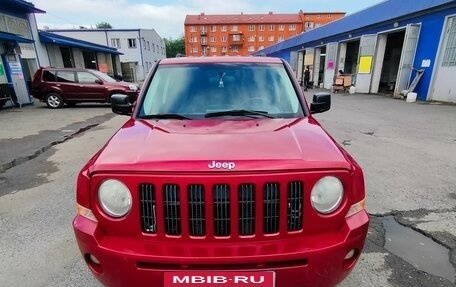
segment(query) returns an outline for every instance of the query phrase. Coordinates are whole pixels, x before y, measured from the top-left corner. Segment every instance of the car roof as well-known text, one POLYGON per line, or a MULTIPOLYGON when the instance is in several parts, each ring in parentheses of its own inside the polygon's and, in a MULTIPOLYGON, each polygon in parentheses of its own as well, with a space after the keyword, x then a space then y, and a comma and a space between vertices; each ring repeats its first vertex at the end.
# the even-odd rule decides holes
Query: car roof
POLYGON ((282 62, 281 58, 269 57, 264 57, 242 56, 216 56, 212 57, 186 57, 168 58, 160 60, 160 65, 177 64, 189 64, 210 63, 248 63, 271 64, 281 64, 282 62))
POLYGON ((45 70, 59 70, 76 71, 97 71, 97 70, 85 68, 73 68, 57 67, 41 67, 38 69, 45 70))

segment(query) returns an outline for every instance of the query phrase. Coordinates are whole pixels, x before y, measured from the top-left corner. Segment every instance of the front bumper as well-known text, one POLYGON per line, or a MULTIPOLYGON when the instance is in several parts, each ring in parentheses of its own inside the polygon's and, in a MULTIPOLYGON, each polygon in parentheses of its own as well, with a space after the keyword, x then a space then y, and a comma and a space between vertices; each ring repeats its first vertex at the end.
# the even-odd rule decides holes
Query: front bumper
POLYGON ((337 232, 315 235, 308 235, 291 239, 240 244, 227 243, 183 241, 179 243, 165 242, 158 243, 153 240, 107 235, 99 228, 97 223, 78 215, 73 223, 75 233, 79 247, 88 265, 96 278, 106 286, 115 287, 129 286, 138 287, 163 286, 163 273, 169 271, 202 270, 217 270, 222 271, 231 270, 254 271, 273 270, 276 274, 276 287, 327 286, 335 286, 347 276, 356 262, 363 248, 368 229, 369 217, 364 210, 344 220, 346 221, 337 232), (352 249, 355 255, 349 259, 343 259, 352 249), (96 264, 90 259, 90 255, 94 255, 101 264, 96 264))

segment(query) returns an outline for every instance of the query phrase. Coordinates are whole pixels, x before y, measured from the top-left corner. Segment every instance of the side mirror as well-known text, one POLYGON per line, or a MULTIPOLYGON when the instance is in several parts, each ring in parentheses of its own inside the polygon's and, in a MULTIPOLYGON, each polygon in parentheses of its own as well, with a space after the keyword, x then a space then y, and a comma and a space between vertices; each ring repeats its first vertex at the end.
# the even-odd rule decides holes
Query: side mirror
POLYGON ((99 79, 95 79, 95 83, 98 84, 102 85, 103 83, 103 81, 99 79))
POLYGON ((117 114, 131 116, 133 110, 133 106, 130 102, 130 100, 129 96, 122 94, 112 94, 111 99, 110 98, 112 111, 117 114))
POLYGON ((331 97, 330 93, 327 93, 323 92, 321 93, 317 93, 313 95, 313 98, 310 106, 310 110, 312 114, 319 113, 321 113, 329 110, 331 105, 331 97))

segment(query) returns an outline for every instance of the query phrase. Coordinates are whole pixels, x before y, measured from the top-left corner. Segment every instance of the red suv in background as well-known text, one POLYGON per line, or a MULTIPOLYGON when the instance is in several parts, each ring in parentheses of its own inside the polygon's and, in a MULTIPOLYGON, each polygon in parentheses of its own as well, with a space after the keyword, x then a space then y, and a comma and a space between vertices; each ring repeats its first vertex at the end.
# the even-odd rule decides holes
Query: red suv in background
POLYGON ((46 68, 40 67, 33 76, 32 85, 32 96, 46 103, 49 108, 61 108, 65 103, 71 105, 83 102, 110 102, 110 98, 112 94, 123 94, 128 95, 132 104, 137 98, 139 88, 136 84, 125 82, 119 82, 107 75, 97 70, 70 68, 46 68))

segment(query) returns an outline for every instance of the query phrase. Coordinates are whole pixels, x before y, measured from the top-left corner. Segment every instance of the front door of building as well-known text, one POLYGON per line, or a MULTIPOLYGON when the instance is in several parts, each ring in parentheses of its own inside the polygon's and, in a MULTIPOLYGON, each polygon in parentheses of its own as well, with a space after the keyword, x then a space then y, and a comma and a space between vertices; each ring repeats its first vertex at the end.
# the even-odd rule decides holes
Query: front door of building
POLYGON ((453 80, 456 79, 456 17, 450 17, 447 22, 447 26, 445 27, 443 44, 441 47, 439 60, 436 65, 436 76, 434 82, 431 98, 433 100, 449 102, 456 102, 456 87, 453 80))
POLYGON ((401 94, 404 90, 408 89, 408 87, 413 67, 418 40, 421 26, 421 24, 408 24, 406 29, 404 41, 399 67, 394 93, 396 97, 401 94))

